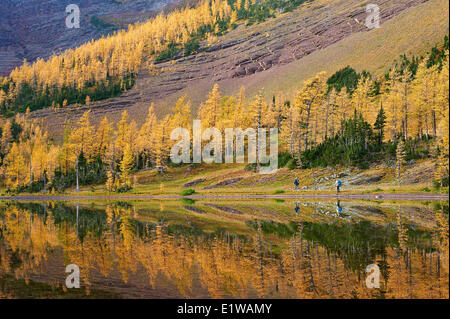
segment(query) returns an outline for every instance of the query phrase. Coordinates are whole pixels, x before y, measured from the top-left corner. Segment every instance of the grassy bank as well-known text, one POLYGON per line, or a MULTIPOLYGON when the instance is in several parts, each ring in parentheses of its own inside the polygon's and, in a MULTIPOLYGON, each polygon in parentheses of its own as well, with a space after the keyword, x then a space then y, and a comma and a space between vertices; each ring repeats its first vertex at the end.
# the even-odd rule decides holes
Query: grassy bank
MULTIPOLYGON (((261 174, 245 169, 245 165, 227 164, 205 164, 194 166, 171 167, 163 174, 159 173, 152 169, 135 172, 132 177, 132 190, 125 193, 108 193, 104 185, 81 186, 78 193, 74 187, 68 189, 62 194, 57 193, 53 195, 86 196, 109 196, 152 195, 212 195, 286 195, 309 194, 336 194, 335 183, 336 179, 340 179, 343 184, 341 194, 411 193, 448 193, 448 187, 438 189, 433 184, 433 163, 429 161, 417 161, 406 166, 402 174, 402 184, 399 186, 395 173, 395 168, 382 165, 374 166, 366 170, 355 168, 327 168, 299 170, 295 169, 281 168, 274 174, 261 174), (300 180, 299 190, 294 190, 293 182, 296 177, 300 180)), ((6 195, 5 189, 1 189, 1 194, 6 195)))

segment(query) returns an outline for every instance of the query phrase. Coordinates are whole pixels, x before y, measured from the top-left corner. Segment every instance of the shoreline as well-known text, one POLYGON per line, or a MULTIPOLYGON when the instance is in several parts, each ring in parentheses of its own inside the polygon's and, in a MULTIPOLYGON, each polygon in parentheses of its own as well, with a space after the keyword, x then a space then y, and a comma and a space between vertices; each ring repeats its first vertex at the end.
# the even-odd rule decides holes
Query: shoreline
POLYGON ((187 196, 177 195, 114 195, 110 196, 90 195, 83 196, 69 195, 28 195, 6 196, 0 196, 0 201, 52 201, 75 200, 117 200, 121 199, 131 200, 154 199, 181 199, 185 198, 196 199, 344 199, 367 200, 418 200, 449 201, 449 194, 421 193, 387 193, 367 194, 349 193, 347 194, 321 194, 277 195, 273 194, 261 195, 247 195, 243 194, 233 195, 191 195, 187 196))

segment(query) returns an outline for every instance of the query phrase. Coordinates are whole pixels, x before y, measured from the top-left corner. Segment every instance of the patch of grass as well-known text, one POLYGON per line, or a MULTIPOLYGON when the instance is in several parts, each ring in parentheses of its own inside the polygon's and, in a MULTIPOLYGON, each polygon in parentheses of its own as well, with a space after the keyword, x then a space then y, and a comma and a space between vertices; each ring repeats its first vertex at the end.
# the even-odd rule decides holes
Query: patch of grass
POLYGON ((187 190, 183 190, 181 193, 182 196, 188 196, 196 193, 197 192, 193 189, 185 189, 187 190))
POLYGON ((277 190, 273 193, 276 194, 282 194, 286 192, 283 190, 277 190))
POLYGON ((191 205, 195 204, 196 201, 192 199, 188 198, 181 198, 180 200, 183 204, 187 205, 191 205))
POLYGON ((431 192, 431 190, 427 187, 426 187, 422 189, 422 191, 427 192, 431 192))

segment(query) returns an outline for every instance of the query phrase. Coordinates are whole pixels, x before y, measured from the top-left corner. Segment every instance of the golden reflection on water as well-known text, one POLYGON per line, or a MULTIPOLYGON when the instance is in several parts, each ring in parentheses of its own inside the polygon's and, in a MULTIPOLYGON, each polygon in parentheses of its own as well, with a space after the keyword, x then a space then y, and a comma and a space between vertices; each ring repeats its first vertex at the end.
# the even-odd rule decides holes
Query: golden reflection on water
MULTIPOLYGON (((0 297, 9 298, 24 297, 23 291, 37 282, 46 284, 51 290, 45 296, 54 298, 67 293, 64 283, 66 277, 65 266, 74 263, 80 267, 83 293, 88 296, 93 290, 112 292, 114 297, 147 298, 403 298, 449 298, 448 215, 443 208, 425 212, 428 219, 420 226, 407 224, 402 207, 395 208, 392 219, 382 223, 360 220, 356 222, 343 220, 329 221, 294 218, 295 222, 280 222, 264 218, 247 219, 245 233, 216 226, 216 231, 205 231, 195 223, 203 220, 187 216, 183 225, 162 220, 155 222, 142 221, 139 212, 131 205, 108 204, 102 209, 93 210, 51 202, 43 204, 0 204, 0 297), (381 289, 367 289, 365 267, 373 263, 379 265, 381 272, 381 289), (26 285, 18 285, 23 279, 26 285)), ((26 297, 43 297, 42 288, 33 288, 26 297)), ((197 207, 200 217, 206 213, 197 207)), ((222 209, 223 216, 233 214, 222 209)), ((240 223, 247 214, 237 217, 240 223)))

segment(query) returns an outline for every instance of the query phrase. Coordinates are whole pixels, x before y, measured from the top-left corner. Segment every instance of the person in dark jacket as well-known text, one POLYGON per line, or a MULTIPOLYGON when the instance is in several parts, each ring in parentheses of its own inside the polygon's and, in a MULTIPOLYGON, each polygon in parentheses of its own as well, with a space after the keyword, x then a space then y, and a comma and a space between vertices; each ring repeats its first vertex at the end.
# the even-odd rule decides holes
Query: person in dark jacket
POLYGON ((341 205, 340 204, 340 200, 338 200, 337 203, 336 211, 338 216, 340 216, 340 213, 341 215, 343 210, 341 205))
POLYGON ((300 211, 300 209, 299 202, 295 202, 295 213, 298 215, 300 211))
POLYGON ((294 190, 298 190, 299 182, 298 178, 295 178, 294 183, 294 190))
POLYGON ((342 186, 342 184, 341 180, 336 180, 336 183, 335 183, 337 191, 337 193, 338 195, 340 191, 340 187, 342 186))

